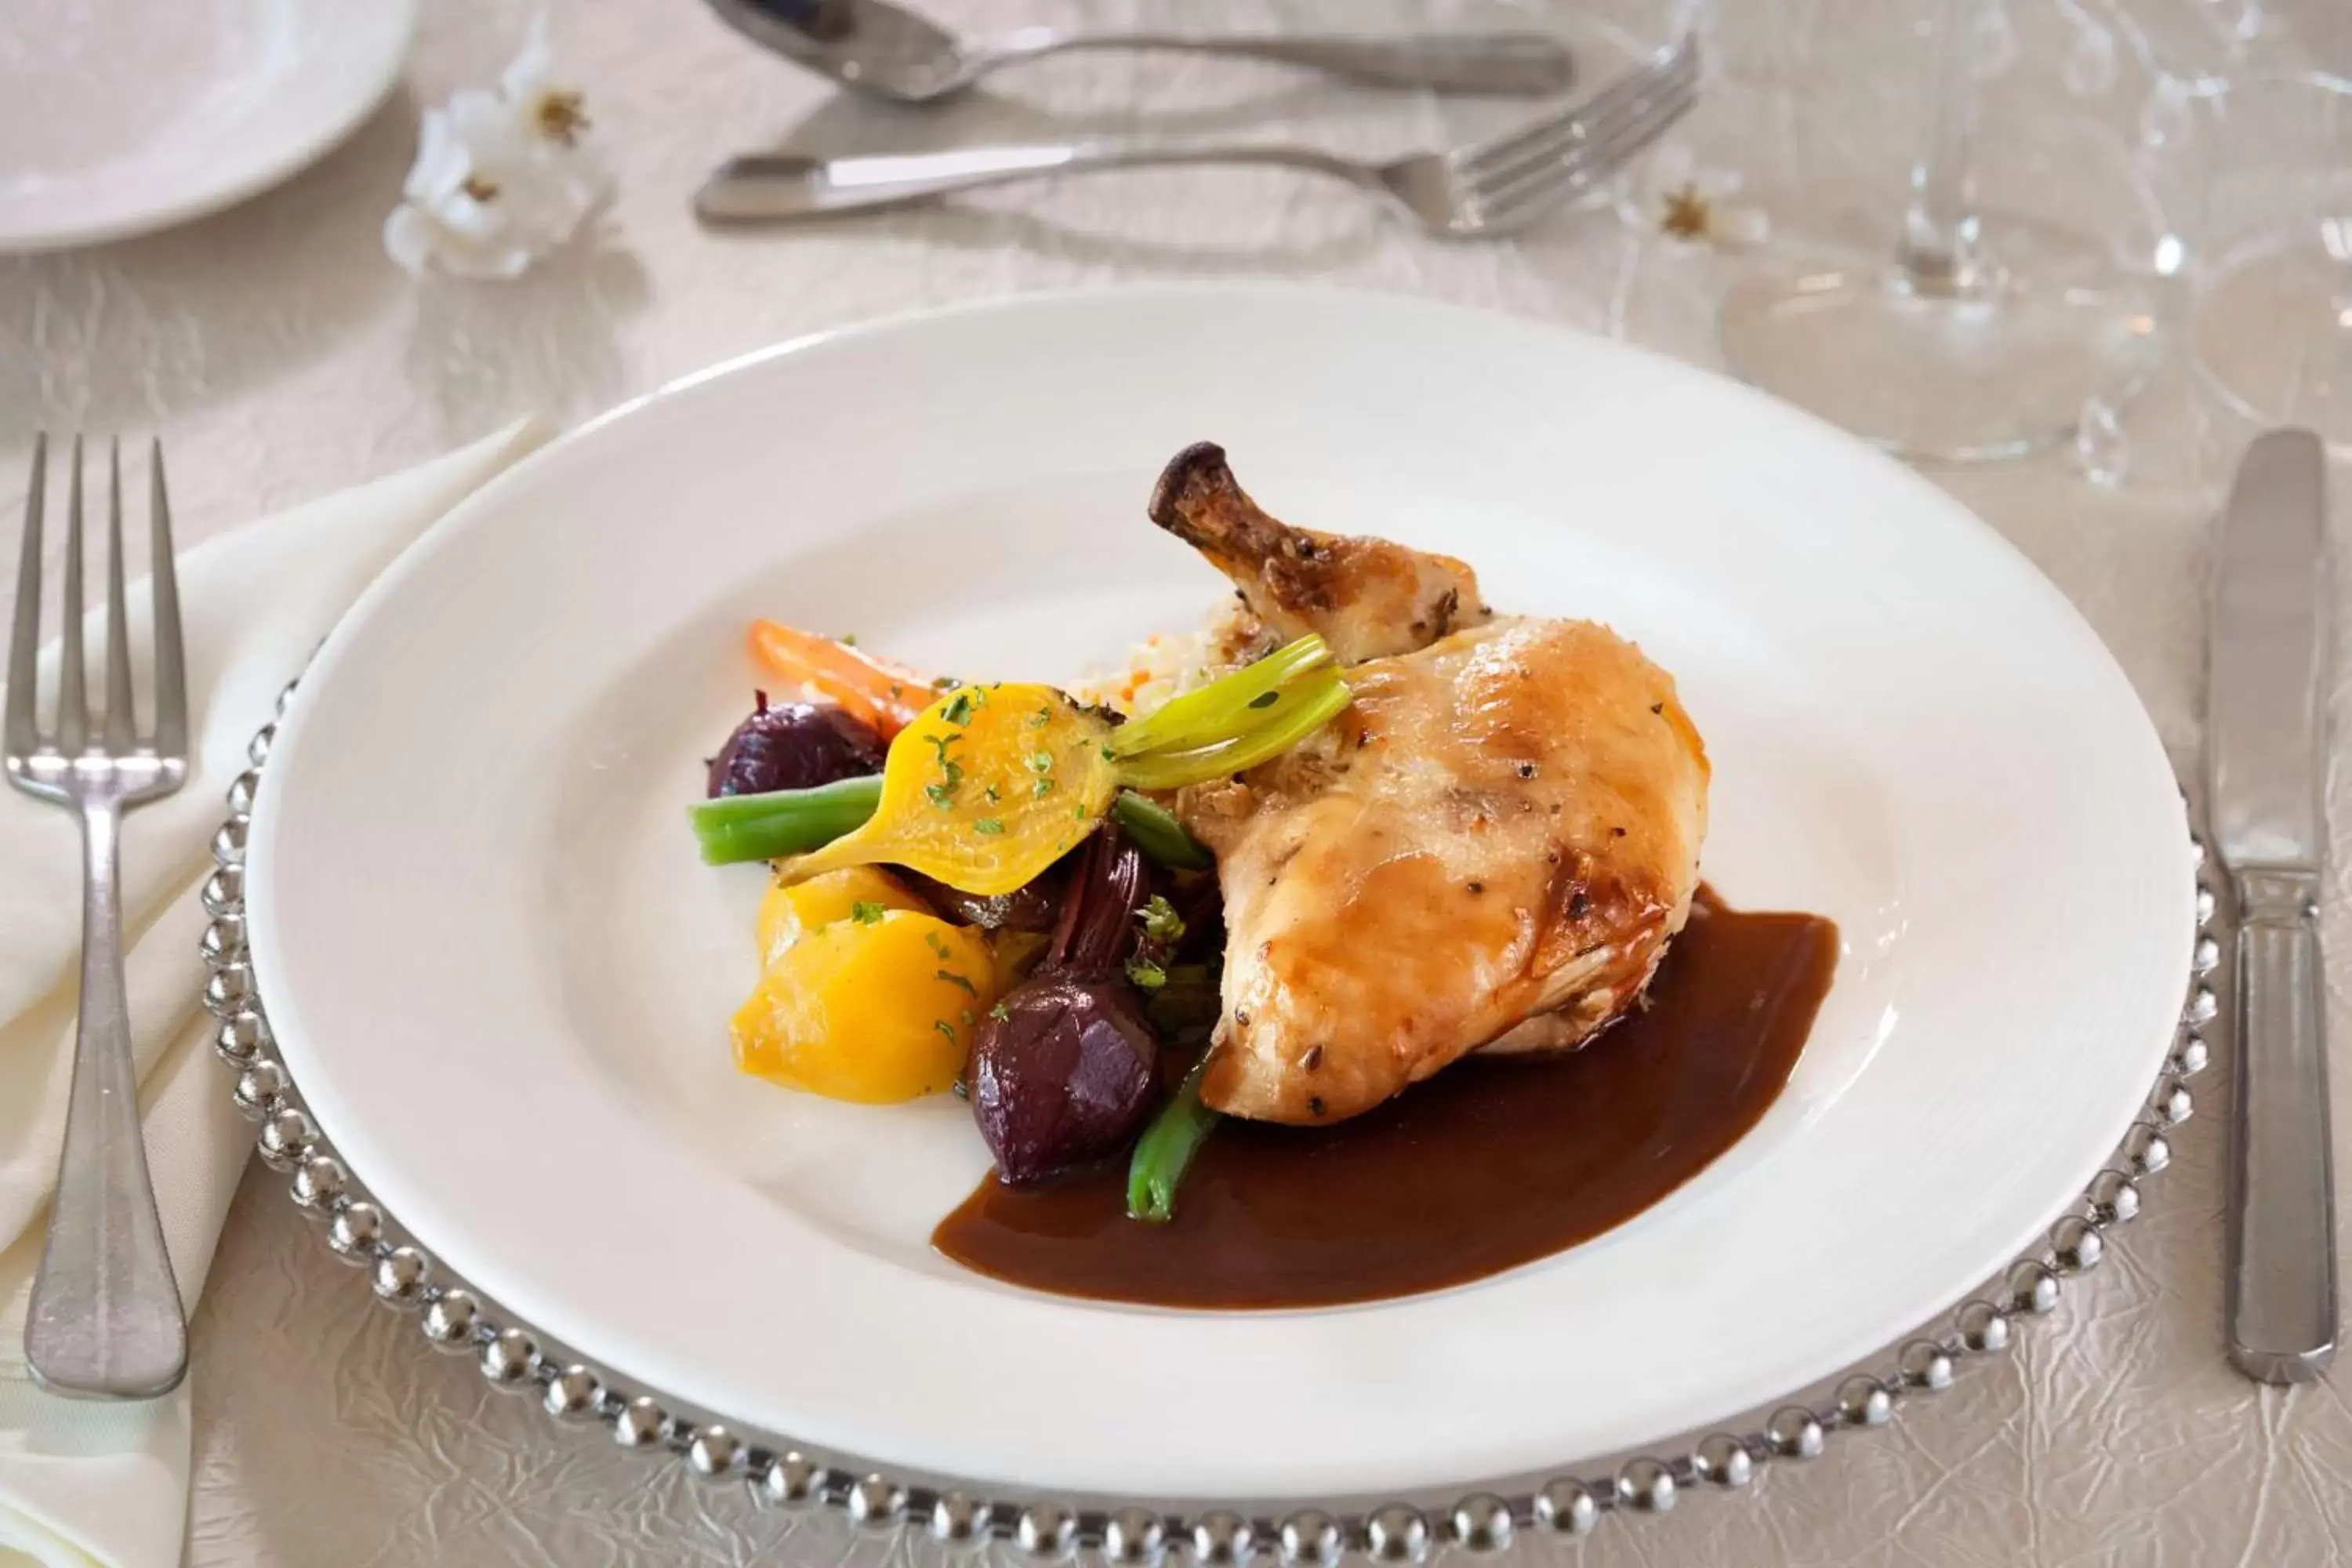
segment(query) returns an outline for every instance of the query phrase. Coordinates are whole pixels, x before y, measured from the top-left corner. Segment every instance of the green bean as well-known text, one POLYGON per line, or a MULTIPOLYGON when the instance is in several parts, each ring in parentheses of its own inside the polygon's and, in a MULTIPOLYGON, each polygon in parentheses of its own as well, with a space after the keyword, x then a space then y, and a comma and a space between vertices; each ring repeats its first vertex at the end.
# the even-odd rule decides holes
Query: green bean
POLYGON ((1181 870, 1207 869, 1214 866, 1213 856, 1188 833, 1175 816, 1158 804, 1131 790, 1123 790, 1115 799, 1110 814, 1146 856, 1166 868, 1181 870))
POLYGON ((1221 998, 1217 974, 1206 964, 1181 964, 1167 966, 1165 983, 1146 1000, 1146 1016, 1167 1039, 1204 1041, 1221 1014, 1221 998))
POLYGON ((705 862, 713 865, 778 858, 806 853, 851 832, 872 816, 879 803, 883 780, 877 775, 838 781, 812 788, 726 796, 698 802, 689 808, 689 816, 705 862))
POLYGON ((1131 1159, 1128 1199, 1129 1218, 1152 1223, 1166 1223, 1173 1217, 1175 1189, 1200 1147, 1221 1119, 1220 1113, 1206 1107, 1201 1099, 1200 1081, 1206 1057, 1189 1072, 1168 1104, 1162 1108, 1139 1139, 1131 1159))

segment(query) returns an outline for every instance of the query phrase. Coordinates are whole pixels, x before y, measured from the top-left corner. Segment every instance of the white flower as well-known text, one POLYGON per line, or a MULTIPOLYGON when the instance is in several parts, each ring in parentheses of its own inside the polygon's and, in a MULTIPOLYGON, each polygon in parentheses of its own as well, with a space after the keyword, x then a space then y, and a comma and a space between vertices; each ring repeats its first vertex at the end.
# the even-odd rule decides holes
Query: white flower
POLYGON ((551 80, 551 58, 542 18, 495 90, 463 90, 423 117, 417 157, 404 183, 402 202, 387 217, 383 236, 386 250, 404 268, 419 277, 433 269, 465 277, 510 279, 570 237, 608 191, 608 176, 591 138, 582 94, 551 80))
POLYGON ((1738 202, 1741 182, 1733 171, 1700 166, 1686 144, 1670 142, 1658 148, 1641 170, 1627 218, 1644 232, 1654 232, 1681 244, 1711 246, 1719 249, 1746 249, 1760 245, 1769 237, 1769 217, 1760 207, 1738 202))

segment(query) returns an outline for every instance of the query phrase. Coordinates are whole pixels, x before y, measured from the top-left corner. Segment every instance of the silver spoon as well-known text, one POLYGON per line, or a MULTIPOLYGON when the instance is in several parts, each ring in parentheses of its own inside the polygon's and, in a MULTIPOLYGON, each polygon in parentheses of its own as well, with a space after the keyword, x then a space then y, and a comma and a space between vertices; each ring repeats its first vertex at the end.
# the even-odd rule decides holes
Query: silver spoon
POLYGON ((1055 53, 1082 49, 1150 49, 1238 56, 1318 68, 1381 85, 1503 93, 1557 94, 1571 85, 1575 67, 1564 42, 1539 32, 1393 36, 1190 36, 1138 32, 1080 32, 1045 27, 1024 28, 987 41, 963 38, 891 0, 708 0, 721 18, 758 43, 845 85, 900 102, 926 103, 961 91, 991 71, 1055 53))

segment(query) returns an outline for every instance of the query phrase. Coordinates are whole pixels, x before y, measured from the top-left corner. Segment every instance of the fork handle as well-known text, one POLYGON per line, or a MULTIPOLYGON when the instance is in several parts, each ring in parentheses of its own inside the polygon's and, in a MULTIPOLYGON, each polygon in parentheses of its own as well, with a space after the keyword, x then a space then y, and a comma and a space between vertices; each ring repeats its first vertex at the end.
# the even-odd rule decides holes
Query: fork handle
POLYGON ((121 807, 115 800, 92 800, 82 805, 85 896, 77 1037, 66 1131, 47 1240, 30 1299, 24 1350, 35 1378, 54 1393, 88 1398, 146 1400, 172 1392, 185 1375, 187 1330, 148 1172, 137 1099, 137 1072, 128 1014, 121 947, 118 856, 121 807))
POLYGON ((987 68, 1075 50, 1153 50, 1254 58, 1314 68, 1381 86, 1460 91, 1532 94, 1565 92, 1574 80, 1574 59, 1561 38, 1536 31, 1452 35, 1430 34, 1400 37, 1202 35, 1062 31, 1034 27, 992 41, 984 51, 987 68))
POLYGON ((790 220, 903 205, 961 191, 1066 174, 1158 164, 1213 163, 1274 164, 1320 173, 1363 186, 1374 184, 1371 170, 1313 148, 1276 143, 1172 141, 1108 141, 990 146, 928 153, 818 159, 790 154, 753 154, 731 158, 715 171, 695 195, 697 216, 712 223, 790 220))

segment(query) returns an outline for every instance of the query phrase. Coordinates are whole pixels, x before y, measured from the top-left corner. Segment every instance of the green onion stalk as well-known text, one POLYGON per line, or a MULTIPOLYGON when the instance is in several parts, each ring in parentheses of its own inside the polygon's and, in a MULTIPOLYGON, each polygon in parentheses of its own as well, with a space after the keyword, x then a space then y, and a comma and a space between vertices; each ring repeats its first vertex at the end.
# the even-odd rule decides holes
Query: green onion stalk
POLYGON ((1114 731, 1109 743, 1115 754, 1125 759, 1151 752, 1195 749, 1226 740, 1263 721, 1263 710, 1275 706, 1283 686, 1330 663, 1330 653, 1323 638, 1311 634, 1283 647, 1261 660, 1166 702, 1151 713, 1114 731))

